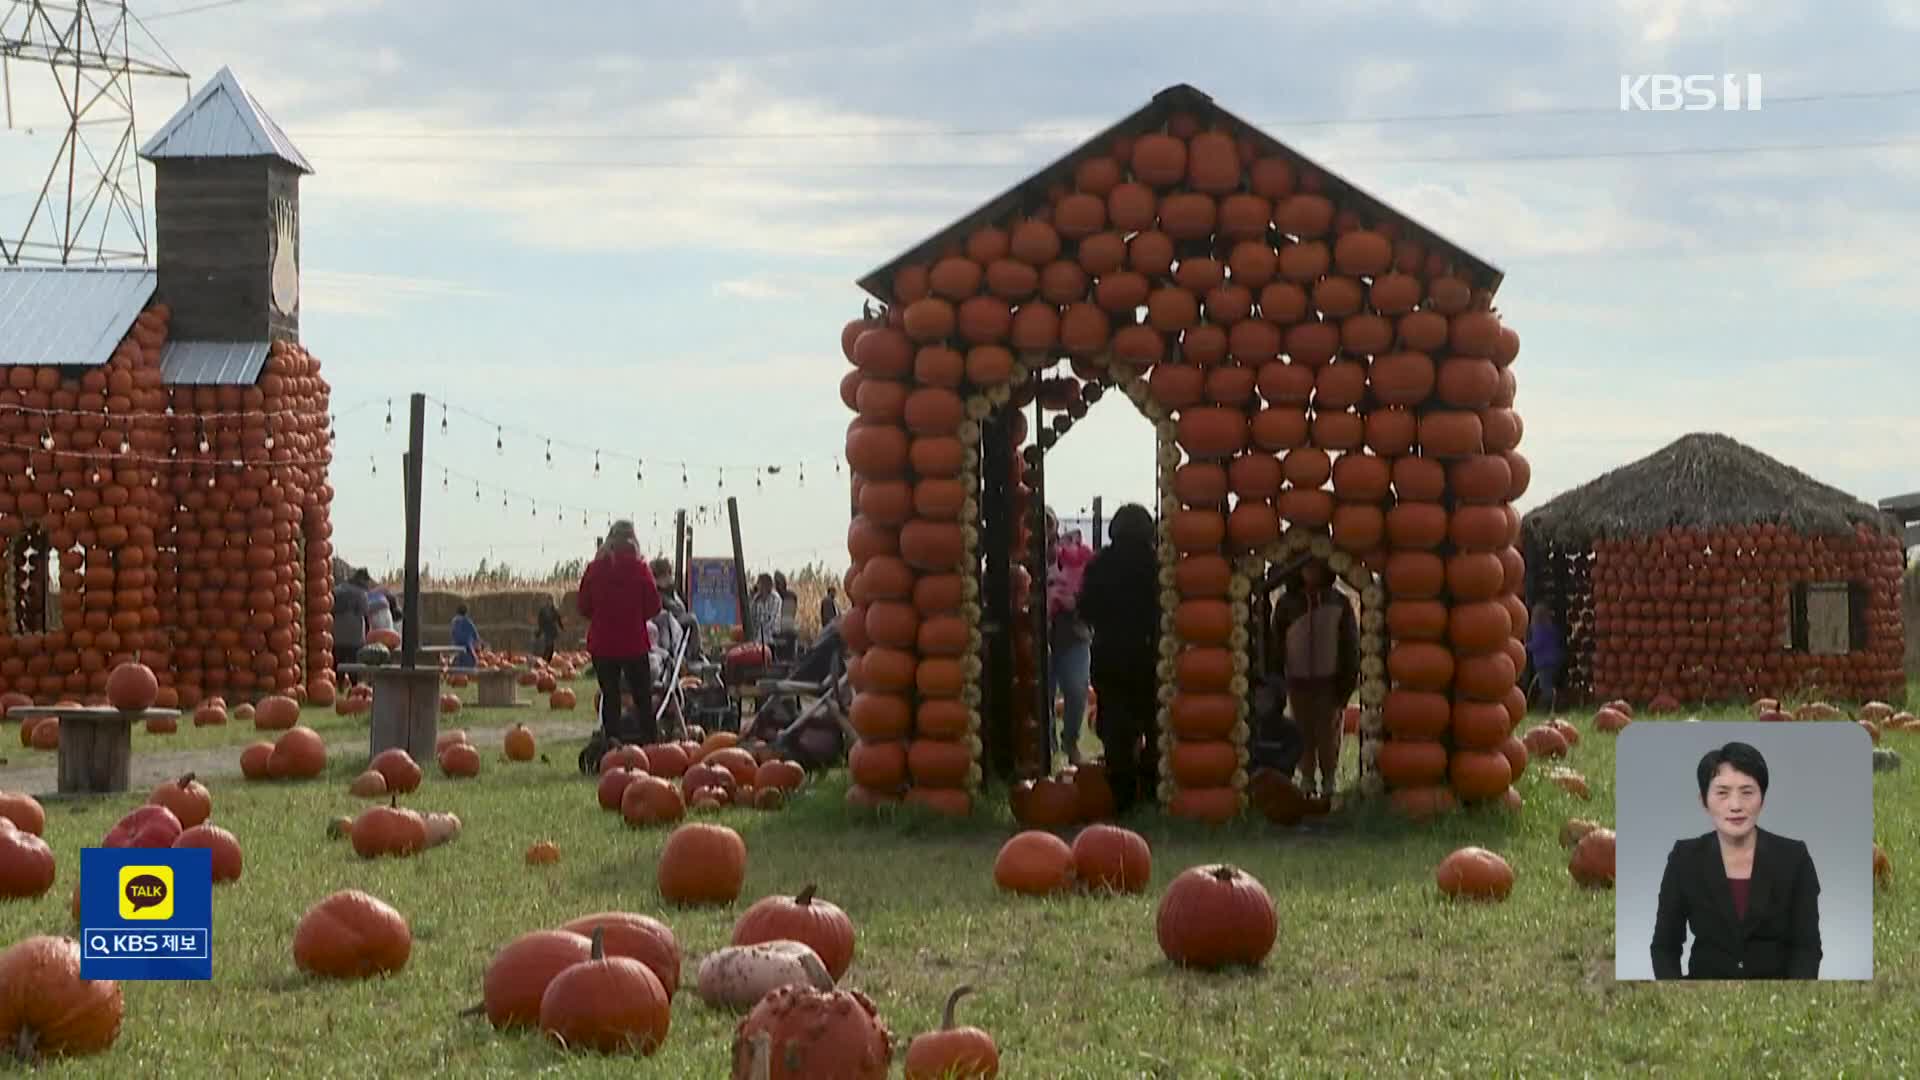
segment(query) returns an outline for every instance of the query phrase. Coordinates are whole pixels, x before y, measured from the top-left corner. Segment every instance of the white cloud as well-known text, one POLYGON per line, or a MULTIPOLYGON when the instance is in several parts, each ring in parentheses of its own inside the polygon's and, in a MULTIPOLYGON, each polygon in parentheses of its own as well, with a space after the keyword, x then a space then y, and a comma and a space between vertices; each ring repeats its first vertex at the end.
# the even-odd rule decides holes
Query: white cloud
POLYGON ((386 316, 398 314, 424 301, 498 298, 495 291, 458 282, 426 277, 368 272, 302 269, 301 304, 303 312, 386 316))

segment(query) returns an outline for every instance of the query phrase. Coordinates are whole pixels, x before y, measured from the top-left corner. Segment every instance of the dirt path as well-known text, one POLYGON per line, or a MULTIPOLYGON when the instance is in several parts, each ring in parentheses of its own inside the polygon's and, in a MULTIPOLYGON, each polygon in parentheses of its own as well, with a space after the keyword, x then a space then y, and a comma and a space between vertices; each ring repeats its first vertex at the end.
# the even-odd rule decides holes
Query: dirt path
MULTIPOLYGON (((134 755, 130 769, 130 791, 144 792, 162 781, 190 772, 206 777, 239 775, 240 745, 134 755)), ((8 746, 0 750, 0 758, 10 759, 7 764, 0 764, 0 789, 29 792, 41 797, 57 791, 56 756, 52 753, 8 746)), ((537 721, 527 725, 541 742, 585 738, 595 727, 591 721, 537 721)), ((329 756, 365 754, 368 737, 363 733, 339 733, 328 739, 329 756)), ((486 742, 497 743, 502 728, 468 728, 470 735, 486 742)))

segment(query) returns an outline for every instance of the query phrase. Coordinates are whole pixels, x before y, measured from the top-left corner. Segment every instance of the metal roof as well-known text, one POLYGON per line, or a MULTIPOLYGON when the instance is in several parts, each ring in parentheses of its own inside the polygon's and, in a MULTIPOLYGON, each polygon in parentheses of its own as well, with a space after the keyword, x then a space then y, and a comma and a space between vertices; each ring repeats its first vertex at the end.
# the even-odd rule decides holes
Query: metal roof
POLYGON ((139 153, 144 159, 236 158, 275 157, 310 175, 315 171, 285 133, 239 82, 228 67, 223 67, 192 99, 146 142, 139 153))
POLYGON ((167 385, 251 386, 257 381, 266 361, 270 347, 268 342, 169 341, 164 347, 161 362, 162 382, 167 385))
POLYGON ((157 274, 149 269, 74 267, 0 267, 0 366, 25 365, 95 366, 105 363, 155 293, 157 274))
POLYGON ((1047 203, 1047 191, 1055 184, 1072 185, 1074 170, 1082 159, 1108 153, 1115 139, 1161 128, 1173 111, 1196 113, 1205 121, 1214 121, 1250 138, 1262 153, 1284 157, 1299 171, 1311 170, 1323 177, 1322 191, 1336 203, 1376 218, 1390 218, 1403 224, 1402 234, 1420 241, 1427 249, 1447 252, 1468 269, 1474 285, 1496 293, 1504 273, 1383 202, 1216 104, 1210 96, 1187 84, 1177 84, 1157 93, 1150 102, 1025 180, 860 279, 856 284, 884 303, 893 303, 892 280, 901 266, 930 261, 971 234, 974 229, 1047 203))

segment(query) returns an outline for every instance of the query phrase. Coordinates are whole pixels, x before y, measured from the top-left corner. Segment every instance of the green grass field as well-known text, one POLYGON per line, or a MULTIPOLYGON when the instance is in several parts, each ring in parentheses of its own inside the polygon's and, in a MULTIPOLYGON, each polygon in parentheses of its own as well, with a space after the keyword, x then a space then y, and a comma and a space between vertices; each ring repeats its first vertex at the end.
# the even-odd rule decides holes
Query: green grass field
MULTIPOLYGON (((963 981, 978 987, 962 1016, 997 1035, 1007 1077, 1416 1076, 1700 1074, 1738 1060, 1757 1076, 1895 1076, 1920 1071, 1920 1052, 1907 1029, 1920 978, 1920 919, 1899 885, 1876 896, 1876 979, 1864 985, 1615 985, 1612 894, 1574 888, 1556 832, 1571 815, 1612 822, 1613 740, 1574 715, 1586 736, 1566 763, 1588 776, 1594 799, 1584 803, 1528 770, 1522 814, 1466 813, 1421 829, 1356 810, 1322 833, 1279 829, 1254 820, 1220 831, 1145 816, 1135 824, 1154 846, 1154 884, 1145 897, 1033 901, 996 892, 990 864, 1013 825, 999 796, 971 823, 902 816, 861 823, 842 810, 843 781, 829 779, 779 814, 729 809, 717 818, 741 831, 751 852, 746 892, 731 909, 664 910, 655 891, 653 863, 666 834, 628 829, 571 767, 580 739, 542 745, 551 763, 511 764, 500 758, 498 729, 516 718, 549 718, 542 707, 513 714, 471 710, 457 718, 487 753, 477 781, 447 781, 431 766, 412 806, 460 814, 465 831, 452 843, 407 860, 364 861, 325 834, 326 821, 366 805, 345 792, 365 753, 336 750, 325 779, 295 784, 243 783, 236 774, 209 777, 216 821, 245 846, 245 877, 215 890, 215 979, 209 983, 124 983, 126 1018, 116 1048, 101 1057, 49 1064, 52 1075, 173 1076, 632 1075, 725 1076, 735 1016, 710 1011, 683 989, 666 1046, 646 1063, 565 1055, 533 1034, 502 1034, 456 1013, 479 999, 482 972, 493 951, 518 934, 610 908, 662 916, 680 936, 688 985, 698 956, 727 943, 732 922, 755 897, 812 883, 851 913, 860 935, 848 984, 871 994, 901 1041, 934 1025, 945 992, 963 981), (1249 973, 1202 976, 1169 968, 1154 942, 1154 911, 1160 889, 1181 868, 1214 861, 1235 862, 1263 880, 1280 909, 1280 941, 1262 969, 1249 973), (394 905, 410 919, 415 947, 406 970, 392 979, 336 984, 298 975, 291 959, 292 928, 309 904, 340 888, 363 888, 394 905), (1436 893, 1431 869, 1449 850, 1470 842, 1500 851, 1518 871, 1513 897, 1499 906, 1449 904, 1436 893), (561 864, 531 869, 522 852, 541 838, 561 844, 561 864)), ((48 806, 47 838, 60 861, 60 880, 44 898, 0 905, 0 943, 71 929, 67 911, 79 856, 146 792, 48 806)), ((1878 839, 1901 874, 1920 861, 1920 762, 1874 777, 1878 839)), ((351 735, 361 722, 309 711, 315 724, 351 735)), ((1884 745, 1920 753, 1920 736, 1889 732, 1884 745)), ((256 736, 233 726, 223 736, 236 748, 256 736)))

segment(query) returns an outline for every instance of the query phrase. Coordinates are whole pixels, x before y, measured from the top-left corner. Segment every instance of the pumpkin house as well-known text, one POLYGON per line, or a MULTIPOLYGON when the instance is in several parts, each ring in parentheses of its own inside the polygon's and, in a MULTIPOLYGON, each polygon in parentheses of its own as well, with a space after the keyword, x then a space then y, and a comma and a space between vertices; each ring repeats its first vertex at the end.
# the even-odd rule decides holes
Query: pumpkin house
POLYGON ((312 166, 225 68, 140 150, 155 170, 156 263, 152 268, 0 268, 0 535, 8 547, 3 579, 8 611, 0 627, 0 687, 41 701, 101 699, 108 670, 134 656, 157 672, 163 705, 193 706, 205 694, 247 699, 276 692, 329 701, 332 693, 328 388, 317 361, 299 345, 298 181, 312 166))
POLYGON ((1569 661, 1563 689, 1585 698, 1643 703, 1665 693, 1681 703, 1819 694, 1860 701, 1905 698, 1900 590, 1904 559, 1898 523, 1888 515, 1722 434, 1689 434, 1642 460, 1617 468, 1532 510, 1522 523, 1530 600, 1546 602, 1567 632, 1569 661))
POLYGON ((853 505, 846 623, 854 685, 851 803, 908 802, 965 813, 988 772, 1009 780, 1050 770, 1042 557, 1045 455, 1098 400, 1122 393, 1156 426, 1160 499, 1160 800, 1174 815, 1221 823, 1247 807, 1254 594, 1270 564, 1308 551, 1325 557, 1363 602, 1362 788, 1417 814, 1509 795, 1525 699, 1516 686, 1526 625, 1516 499, 1528 485, 1512 367, 1519 341, 1491 307, 1500 271, 1228 112, 1200 91, 1182 84, 859 281, 873 300, 842 332, 853 505))

